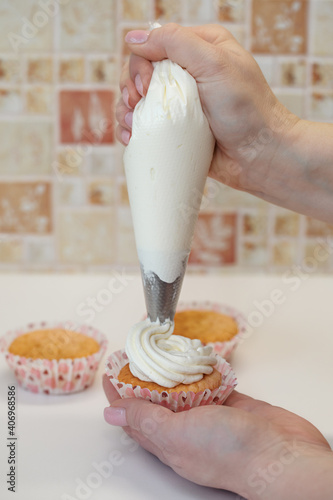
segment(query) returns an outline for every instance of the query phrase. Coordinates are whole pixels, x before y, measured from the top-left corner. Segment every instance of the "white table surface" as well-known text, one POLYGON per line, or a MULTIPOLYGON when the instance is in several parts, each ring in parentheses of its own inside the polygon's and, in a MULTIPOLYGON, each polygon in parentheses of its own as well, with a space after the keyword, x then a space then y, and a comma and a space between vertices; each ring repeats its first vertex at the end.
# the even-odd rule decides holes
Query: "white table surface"
MULTIPOLYGON (((206 499, 235 499, 239 497, 231 493, 197 486, 181 478, 151 455, 143 450, 123 441, 123 430, 106 425, 103 418, 103 409, 107 404, 101 385, 104 361, 100 366, 93 386, 84 392, 65 396, 34 395, 17 387, 17 491, 15 495, 7 491, 4 477, 8 470, 6 442, 7 430, 7 385, 17 384, 2 355, 0 361, 0 498, 22 500, 68 500, 88 498, 92 500, 129 499, 133 500, 206 499), (110 453, 117 450, 121 453, 122 461, 108 478, 103 478, 97 488, 75 491, 79 479, 85 482, 95 470, 93 464, 107 460, 110 453)), ((256 309, 253 302, 266 300, 274 288, 280 289, 285 299, 283 304, 275 306, 274 311, 234 353, 231 363, 238 377, 238 390, 252 396, 286 408, 306 418, 319 428, 332 445, 333 441, 333 399, 332 392, 333 370, 333 317, 332 312, 333 278, 311 276, 301 282, 296 292, 278 276, 246 275, 229 275, 217 277, 189 276, 184 281, 181 300, 214 300, 229 304, 241 310, 247 315, 256 309)), ((17 275, 5 274, 0 278, 1 332, 37 320, 69 319, 83 322, 76 312, 77 306, 89 296, 95 297, 101 289, 106 287, 112 275, 17 275)), ((122 292, 114 296, 112 302, 96 315, 92 324, 105 332, 109 339, 108 353, 123 347, 128 328, 140 319, 144 311, 144 300, 139 276, 129 281, 122 292)))

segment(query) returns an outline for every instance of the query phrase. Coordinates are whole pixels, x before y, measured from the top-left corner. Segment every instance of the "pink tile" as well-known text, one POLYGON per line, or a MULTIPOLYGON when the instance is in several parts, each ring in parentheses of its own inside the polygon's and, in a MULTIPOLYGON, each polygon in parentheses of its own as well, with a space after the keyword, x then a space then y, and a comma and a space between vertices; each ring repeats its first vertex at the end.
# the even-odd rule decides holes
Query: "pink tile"
POLYGON ((308 4, 308 0, 253 0, 252 17, 252 51, 258 53, 299 54, 305 54, 307 46, 307 26, 308 4))
POLYGON ((106 90, 86 91, 77 91, 65 90, 60 92, 60 117, 61 143, 79 143, 102 144, 110 144, 114 142, 114 92, 106 90))
POLYGON ((217 213, 204 213, 199 216, 189 260, 190 263, 199 265, 216 266, 228 265, 236 263, 236 223, 237 217, 236 213, 225 214, 217 213))

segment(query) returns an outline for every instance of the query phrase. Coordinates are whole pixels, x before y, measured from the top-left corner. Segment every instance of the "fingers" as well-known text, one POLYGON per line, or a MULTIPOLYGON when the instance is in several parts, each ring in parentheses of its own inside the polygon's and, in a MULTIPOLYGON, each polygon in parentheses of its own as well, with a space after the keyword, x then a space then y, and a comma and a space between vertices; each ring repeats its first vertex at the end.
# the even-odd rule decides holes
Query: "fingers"
POLYGON ((212 34, 209 36, 209 26, 207 30, 201 29, 201 37, 193 28, 185 28, 173 23, 170 23, 149 33, 138 31, 131 31, 126 35, 125 40, 129 44, 131 51, 135 54, 151 61, 159 61, 168 58, 185 68, 196 78, 201 76, 204 66, 208 64, 211 57, 215 55, 215 50, 213 45, 202 38, 203 32, 209 40, 215 40, 217 36, 217 28, 211 30, 212 34))
POLYGON ((148 90, 149 85, 153 71, 153 67, 150 61, 144 58, 134 54, 131 54, 129 64, 129 73, 132 80, 135 84, 136 89, 140 96, 141 97, 146 95, 148 90))
POLYGON ((117 104, 116 109, 116 117, 119 124, 116 130, 116 135, 117 139, 125 145, 127 145, 129 141, 131 135, 133 115, 133 110, 129 109, 125 104, 123 98, 120 98, 117 104))
POLYGON ((170 438, 169 433, 170 427, 174 427, 177 417, 172 411, 163 407, 142 399, 134 398, 119 399, 113 402, 111 407, 105 409, 104 414, 106 421, 112 425, 116 425, 124 427, 128 427, 137 432, 154 443, 158 447, 163 448, 166 442, 170 438))
POLYGON ((107 375, 105 373, 103 376, 102 382, 104 391, 107 398, 110 404, 112 403, 120 397, 118 393, 115 388, 114 388, 107 375))

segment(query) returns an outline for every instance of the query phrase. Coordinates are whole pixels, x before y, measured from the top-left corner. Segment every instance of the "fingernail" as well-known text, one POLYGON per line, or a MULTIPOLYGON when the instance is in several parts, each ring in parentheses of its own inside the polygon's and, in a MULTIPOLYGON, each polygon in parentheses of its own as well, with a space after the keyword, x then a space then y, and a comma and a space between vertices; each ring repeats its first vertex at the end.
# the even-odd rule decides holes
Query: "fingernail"
POLYGON ((104 417, 106 422, 112 425, 119 426, 127 426, 126 413, 126 412, 125 408, 119 407, 108 407, 104 409, 104 417))
POLYGON ((127 145, 129 143, 130 137, 130 132, 126 130, 123 130, 121 134, 122 141, 127 145))
POLYGON ((125 104, 128 108, 130 108, 129 101, 129 93, 127 87, 124 87, 122 93, 122 97, 125 104))
POLYGON ((135 30, 127 33, 125 37, 125 42, 130 43, 136 43, 140 44, 141 43, 145 43, 148 39, 150 33, 142 30, 135 30))
POLYGON ((143 95, 143 84, 141 78, 141 77, 138 73, 135 78, 135 85, 138 92, 142 97, 143 95))
POLYGON ((125 123, 131 128, 132 128, 133 116, 133 112, 128 112, 125 116, 125 123))

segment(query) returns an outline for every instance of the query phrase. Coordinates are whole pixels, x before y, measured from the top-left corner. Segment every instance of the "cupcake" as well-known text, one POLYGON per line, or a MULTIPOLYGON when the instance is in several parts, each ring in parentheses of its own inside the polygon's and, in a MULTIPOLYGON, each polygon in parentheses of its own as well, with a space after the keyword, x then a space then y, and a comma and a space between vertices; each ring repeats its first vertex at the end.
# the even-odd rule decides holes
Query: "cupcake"
POLYGON ((199 339, 205 345, 211 346, 214 352, 227 360, 235 348, 246 332, 246 321, 243 315, 232 307, 217 303, 207 302, 179 303, 174 320, 175 325, 173 334, 183 336, 192 339, 199 339))
POLYGON ((23 388, 36 393, 53 394, 66 394, 80 391, 90 386, 93 381, 100 361, 106 349, 107 343, 106 337, 102 333, 88 325, 80 326, 70 322, 62 322, 50 323, 43 322, 30 324, 26 327, 10 331, 0 339, 0 349, 4 353, 8 364, 13 371, 19 383, 23 388))
POLYGON ((167 322, 162 325, 158 322, 152 323, 147 319, 133 326, 129 333, 126 345, 126 350, 120 350, 110 355, 106 363, 106 372, 111 382, 122 398, 131 397, 143 398, 164 406, 176 412, 187 410, 200 405, 215 404, 222 404, 237 384, 236 378, 229 364, 219 356, 212 354, 212 348, 208 346, 203 346, 199 339, 194 340, 179 336, 172 335, 173 323, 167 322))

